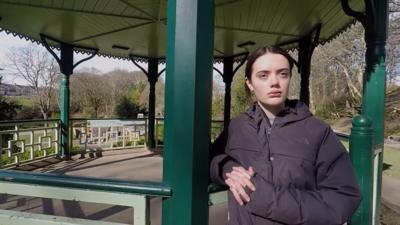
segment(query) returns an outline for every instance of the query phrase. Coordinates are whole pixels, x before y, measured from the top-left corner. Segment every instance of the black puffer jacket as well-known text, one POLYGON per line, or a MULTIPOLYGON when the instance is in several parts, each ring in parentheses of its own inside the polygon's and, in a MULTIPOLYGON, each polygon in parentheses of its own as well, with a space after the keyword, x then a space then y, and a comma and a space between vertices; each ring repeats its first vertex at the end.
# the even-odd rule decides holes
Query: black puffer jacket
POLYGON ((255 174, 252 180, 256 187, 256 191, 250 194, 250 202, 241 207, 228 191, 229 212, 230 214, 229 225, 258 225, 281 224, 332 225, 342 224, 347 221, 357 208, 361 199, 360 193, 355 178, 349 155, 329 126, 313 117, 306 106, 298 101, 287 101, 285 109, 278 114, 272 126, 260 107, 256 104, 249 108, 247 112, 232 120, 229 127, 228 132, 224 132, 216 141, 211 152, 212 158, 210 168, 210 175, 212 182, 224 185, 224 174, 231 171, 233 165, 240 165, 246 168, 253 166, 255 174))

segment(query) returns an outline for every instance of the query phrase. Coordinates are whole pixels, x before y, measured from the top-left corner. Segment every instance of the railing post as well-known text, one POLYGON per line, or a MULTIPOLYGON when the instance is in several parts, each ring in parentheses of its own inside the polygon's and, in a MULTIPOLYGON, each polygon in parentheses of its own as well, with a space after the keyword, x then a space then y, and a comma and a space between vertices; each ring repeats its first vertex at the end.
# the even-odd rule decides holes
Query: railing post
POLYGON ((126 142, 125 137, 126 139, 125 130, 126 132, 125 125, 122 125, 122 141, 123 139, 122 144, 123 149, 126 145, 126 142))
POLYGON ((59 154, 60 150, 60 142, 61 144, 60 139, 60 121, 57 121, 55 124, 55 136, 57 140, 57 144, 55 146, 55 151, 56 155, 59 155, 60 153, 59 154))
POLYGON ((148 142, 148 118, 145 118, 145 146, 147 146, 148 142))
POLYGON ((138 224, 141 225, 150 225, 150 201, 148 196, 139 196, 140 200, 135 203, 133 207, 134 209, 134 218, 133 216, 134 225, 138 224))
POLYGON ((30 150, 31 150, 30 153, 30 160, 33 160, 34 158, 34 150, 35 152, 34 148, 34 144, 33 146, 34 142, 34 132, 32 131, 28 133, 30 133, 30 142, 31 140, 30 145, 31 145, 30 150))
POLYGON ((350 223, 352 225, 372 225, 372 216, 373 182, 373 147, 373 134, 372 123, 366 116, 357 116, 353 118, 349 143, 350 151, 350 155, 355 172, 357 181, 360 187, 362 197, 362 201, 359 207, 352 217, 350 223))
POLYGON ((157 117, 155 120, 155 129, 154 134, 155 146, 157 149, 158 143, 158 125, 159 123, 157 117))
MULTIPOLYGON (((17 125, 15 125, 15 127, 14 140, 18 140, 19 138, 19 133, 18 129, 19 131, 19 126, 17 125)), ((14 158, 16 166, 19 166, 20 158, 19 160, 19 155, 15 155, 14 158)))

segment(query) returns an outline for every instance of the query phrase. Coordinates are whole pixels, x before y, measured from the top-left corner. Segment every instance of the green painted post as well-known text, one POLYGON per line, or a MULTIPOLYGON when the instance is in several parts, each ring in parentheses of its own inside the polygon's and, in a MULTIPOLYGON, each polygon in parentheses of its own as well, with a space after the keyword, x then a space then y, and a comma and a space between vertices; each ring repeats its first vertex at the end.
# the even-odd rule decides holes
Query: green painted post
POLYGON ((156 102, 155 89, 156 83, 158 79, 158 59, 156 58, 150 58, 148 62, 148 80, 150 85, 149 98, 149 118, 148 116, 149 121, 148 126, 149 124, 148 135, 148 140, 147 144, 149 148, 155 148, 155 117, 155 100, 156 102))
POLYGON ((306 104, 307 105, 311 104, 310 103, 309 81, 311 64, 311 58, 312 52, 310 51, 312 43, 311 36, 307 35, 299 40, 299 54, 298 52, 299 71, 301 76, 300 93, 300 100, 306 104))
POLYGON ((228 128, 229 122, 230 122, 231 106, 231 86, 234 74, 233 71, 233 64, 234 62, 233 57, 225 57, 223 60, 223 80, 225 84, 225 88, 224 109, 224 128, 228 128))
POLYGON ((69 138, 70 135, 69 130, 69 78, 73 71, 73 46, 63 43, 61 44, 60 65, 61 76, 60 95, 60 117, 61 125, 60 123, 61 131, 61 145, 60 158, 70 159, 69 138))
POLYGON ((364 82, 362 114, 366 116, 373 121, 373 125, 375 141, 373 148, 375 153, 374 158, 374 179, 373 216, 374 224, 380 224, 381 187, 382 179, 383 150, 384 140, 384 124, 385 102, 386 83, 385 62, 385 47, 387 35, 388 13, 388 5, 387 0, 373 0, 372 3, 374 7, 371 7, 367 12, 374 20, 371 22, 367 22, 365 28, 366 32, 365 36, 367 50, 366 51, 366 68, 364 76, 364 82))
POLYGON ((210 136, 210 117, 212 82, 212 59, 214 35, 213 27, 214 19, 214 0, 168 0, 167 61, 165 109, 165 134, 163 178, 163 182, 172 187, 173 194, 171 198, 163 199, 162 225, 206 225, 208 221, 208 156, 210 136))
POLYGON ((350 150, 350 156, 352 161, 356 176, 357 181, 360 187, 361 192, 363 197, 362 201, 359 207, 356 211, 351 218, 350 223, 352 225, 372 225, 372 212, 373 186, 372 182, 373 176, 373 162, 372 158, 373 154, 372 148, 373 144, 373 134, 372 123, 367 117, 363 116, 357 116, 353 118, 349 144, 350 150))

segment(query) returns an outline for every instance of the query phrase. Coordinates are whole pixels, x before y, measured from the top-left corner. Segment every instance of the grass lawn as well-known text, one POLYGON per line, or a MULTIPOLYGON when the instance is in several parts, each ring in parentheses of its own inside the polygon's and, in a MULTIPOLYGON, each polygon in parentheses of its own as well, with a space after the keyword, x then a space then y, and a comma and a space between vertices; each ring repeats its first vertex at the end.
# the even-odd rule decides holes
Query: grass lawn
POLYGON ((35 102, 33 98, 28 96, 9 96, 9 99, 11 99, 15 101, 19 104, 23 106, 29 107, 33 107, 35 104, 35 102))
MULTIPOLYGON (((385 147, 384 150, 384 156, 383 173, 386 175, 400 179, 400 149, 396 149, 389 147, 385 147)), ((342 141, 342 143, 348 150, 348 142, 342 141)))
POLYGON ((386 175, 394 177, 398 179, 400 179, 400 150, 398 149, 394 149, 389 147, 385 147, 384 152, 384 158, 383 173, 386 175))

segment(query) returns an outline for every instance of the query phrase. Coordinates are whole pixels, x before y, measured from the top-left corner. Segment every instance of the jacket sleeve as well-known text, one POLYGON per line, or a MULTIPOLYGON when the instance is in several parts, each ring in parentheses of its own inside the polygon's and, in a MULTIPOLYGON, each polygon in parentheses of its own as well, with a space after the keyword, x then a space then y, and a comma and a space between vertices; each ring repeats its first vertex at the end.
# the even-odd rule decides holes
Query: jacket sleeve
POLYGON ((227 154, 225 149, 226 149, 228 137, 228 133, 225 129, 218 137, 215 141, 213 145, 211 146, 210 159, 210 180, 215 183, 221 185, 226 185, 224 181, 225 179, 225 173, 230 172, 234 166, 238 166, 239 164, 231 157, 227 154))
POLYGON ((258 175, 254 175, 253 180, 257 189, 250 196, 251 201, 245 207, 253 214, 288 224, 327 225, 333 225, 342 224, 348 220, 358 207, 361 200, 361 196, 354 174, 349 155, 332 130, 328 128, 323 141, 320 147, 316 163, 316 174, 317 190, 314 191, 302 190, 292 187, 283 188, 275 185, 269 181, 264 179, 258 175))

